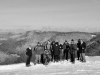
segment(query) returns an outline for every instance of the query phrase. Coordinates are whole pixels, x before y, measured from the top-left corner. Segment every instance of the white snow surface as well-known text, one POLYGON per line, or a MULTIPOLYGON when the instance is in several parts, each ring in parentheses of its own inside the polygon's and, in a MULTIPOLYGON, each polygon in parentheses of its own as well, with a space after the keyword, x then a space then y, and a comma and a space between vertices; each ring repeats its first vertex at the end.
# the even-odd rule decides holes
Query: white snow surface
POLYGON ((83 75, 100 75, 100 58, 99 56, 91 57, 87 57, 86 55, 87 62, 85 63, 80 62, 76 60, 75 64, 73 64, 68 61, 61 62, 55 63, 50 63, 50 64, 46 66, 41 64, 35 65, 32 63, 30 64, 33 66, 27 67, 25 65, 25 63, 18 64, 8 65, 1 65, 0 68, 0 75, 80 75, 78 74, 83 75))

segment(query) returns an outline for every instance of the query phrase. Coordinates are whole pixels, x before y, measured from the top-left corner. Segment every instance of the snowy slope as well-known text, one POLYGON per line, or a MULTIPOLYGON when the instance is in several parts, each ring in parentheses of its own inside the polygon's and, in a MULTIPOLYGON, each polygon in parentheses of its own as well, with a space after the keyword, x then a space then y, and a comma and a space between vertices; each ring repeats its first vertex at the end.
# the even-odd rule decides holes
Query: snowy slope
POLYGON ((75 64, 71 64, 71 63, 66 61, 62 62, 55 63, 51 63, 47 66, 41 65, 43 64, 36 65, 34 66, 31 62, 32 66, 30 67, 25 67, 25 63, 19 64, 10 65, 4 66, 0 66, 0 75, 80 75, 78 74, 85 75, 100 75, 100 57, 96 57, 98 56, 94 57, 85 57, 87 58, 87 62, 86 63, 82 63, 78 61, 77 60, 75 64))

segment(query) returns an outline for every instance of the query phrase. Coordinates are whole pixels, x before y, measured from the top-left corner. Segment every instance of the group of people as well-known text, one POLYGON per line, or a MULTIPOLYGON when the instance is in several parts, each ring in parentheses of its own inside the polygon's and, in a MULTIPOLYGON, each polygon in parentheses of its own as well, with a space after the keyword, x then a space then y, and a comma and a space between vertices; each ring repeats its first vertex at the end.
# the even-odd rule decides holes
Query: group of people
POLYGON ((32 57, 32 51, 36 52, 35 53, 35 60, 34 65, 38 64, 42 64, 40 63, 48 65, 47 64, 50 62, 55 62, 67 60, 67 62, 70 58, 70 62, 75 63, 75 59, 77 56, 77 60, 81 61, 82 62, 86 62, 85 55, 86 48, 86 44, 83 40, 79 39, 76 45, 76 43, 75 43, 73 39, 72 38, 70 45, 67 41, 66 39, 65 42, 62 44, 58 42, 53 41, 51 42, 48 40, 47 42, 43 43, 38 42, 36 46, 35 46, 33 50, 32 49, 30 45, 26 50, 26 53, 27 57, 26 66, 30 66, 30 62, 32 57))

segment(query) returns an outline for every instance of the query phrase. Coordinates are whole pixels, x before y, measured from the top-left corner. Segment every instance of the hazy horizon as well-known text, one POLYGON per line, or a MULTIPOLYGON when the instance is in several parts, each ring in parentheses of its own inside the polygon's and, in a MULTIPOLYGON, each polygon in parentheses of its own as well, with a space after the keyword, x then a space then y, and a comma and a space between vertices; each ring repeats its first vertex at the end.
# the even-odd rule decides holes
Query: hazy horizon
POLYGON ((48 31, 46 30, 57 31, 74 31, 91 32, 100 32, 100 1, 98 0, 0 0, 0 29, 6 30, 7 29, 24 29, 29 30, 27 29, 36 30, 41 30, 48 31))

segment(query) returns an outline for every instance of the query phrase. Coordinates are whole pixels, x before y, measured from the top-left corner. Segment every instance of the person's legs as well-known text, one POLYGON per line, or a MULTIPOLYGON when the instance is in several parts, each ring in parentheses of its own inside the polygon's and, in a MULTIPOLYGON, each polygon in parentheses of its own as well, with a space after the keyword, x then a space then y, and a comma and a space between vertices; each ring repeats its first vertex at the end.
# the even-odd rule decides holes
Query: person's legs
POLYGON ((43 61, 45 65, 46 62, 46 54, 43 55, 43 61))
POLYGON ((56 60, 56 55, 54 55, 54 63, 56 60))
POLYGON ((63 52, 61 56, 61 61, 64 61, 63 52))
POLYGON ((29 56, 27 57, 26 66, 30 66, 31 56, 29 56))
POLYGON ((77 57, 79 61, 80 59, 80 51, 78 49, 77 53, 77 57))
POLYGON ((26 66, 29 65, 29 56, 27 56, 26 65, 26 66))
POLYGON ((58 61, 60 61, 60 53, 58 56, 58 61))
POLYGON ((54 52, 53 55, 52 59, 54 62, 54 52))
POLYGON ((31 57, 30 55, 29 58, 29 64, 30 66, 31 57))
POLYGON ((74 61, 74 57, 72 53, 72 63, 74 61))
POLYGON ((73 62, 73 54, 70 54, 70 61, 73 62))
POLYGON ((68 62, 68 51, 66 51, 66 59, 68 62))
POLYGON ((44 61, 45 57, 43 53, 42 60, 43 65, 45 62, 44 61))
POLYGON ((82 63, 83 61, 83 53, 81 54, 82 58, 82 63))
POLYGON ((82 53, 80 53, 80 61, 82 61, 82 53))
POLYGON ((60 52, 60 61, 62 61, 62 54, 60 52))
POLYGON ((82 53, 83 61, 84 62, 86 62, 85 53, 82 53))
POLYGON ((33 64, 37 64, 38 62, 38 55, 36 53, 35 58, 35 63, 33 64))
POLYGON ((59 59, 59 55, 56 55, 56 61, 58 62, 59 59))
POLYGON ((51 61, 55 60, 54 59, 54 55, 52 50, 51 52, 51 57, 52 57, 51 61))
POLYGON ((49 55, 48 53, 48 63, 51 62, 51 58, 52 58, 50 53, 49 55))
POLYGON ((73 53, 73 63, 75 63, 75 53, 73 53))
POLYGON ((38 55, 38 59, 40 65, 41 62, 41 55, 38 55))
POLYGON ((50 53, 49 55, 50 63, 52 61, 52 57, 50 53))
POLYGON ((57 63, 58 59, 58 56, 56 54, 55 56, 55 60, 57 63))
POLYGON ((41 54, 41 62, 43 65, 43 54, 41 54))
POLYGON ((49 54, 48 53, 46 58, 47 60, 47 64, 49 61, 49 54))
POLYGON ((66 54, 64 49, 63 56, 64 54, 64 61, 66 58, 66 54))

